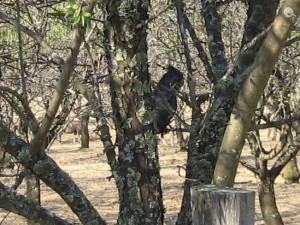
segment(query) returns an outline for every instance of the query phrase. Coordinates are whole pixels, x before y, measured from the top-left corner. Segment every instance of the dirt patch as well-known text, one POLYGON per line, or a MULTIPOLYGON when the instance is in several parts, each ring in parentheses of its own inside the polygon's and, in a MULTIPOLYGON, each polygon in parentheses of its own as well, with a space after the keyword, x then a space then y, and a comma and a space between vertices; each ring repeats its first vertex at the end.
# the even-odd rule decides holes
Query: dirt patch
MULTIPOLYGON (((63 143, 54 143, 49 152, 49 154, 58 164, 62 169, 69 173, 86 195, 105 220, 111 225, 116 223, 118 211, 118 203, 117 190, 113 179, 108 179, 111 175, 109 166, 106 161, 106 157, 103 153, 102 143, 96 140, 92 141, 89 149, 79 149, 80 143, 72 143, 72 135, 66 135, 63 143)), ((161 142, 159 147, 164 205, 166 209, 165 220, 165 225, 174 225, 180 208, 183 189, 184 175, 184 170, 179 171, 178 166, 183 166, 186 162, 186 153, 178 151, 179 147, 170 145, 168 139, 168 134, 165 142, 161 142)), ((275 187, 278 206, 286 225, 291 224, 296 225, 300 225, 300 186, 295 184, 293 185, 285 185, 281 175, 276 181, 275 187)), ((80 224, 77 218, 60 198, 57 194, 43 184, 42 185, 42 202, 43 206, 60 216, 67 219, 74 224, 80 224)), ((236 187, 256 191, 256 181, 254 175, 249 171, 240 165, 236 179, 236 187)), ((4 210, 0 210, 0 220, 2 225, 21 225, 26 223, 23 218, 12 213, 8 214, 4 210)), ((256 196, 256 206, 255 225, 264 225, 258 201, 258 196, 256 196)), ((244 161, 252 162, 252 157, 249 150, 246 145, 242 157, 244 161)), ((2 182, 6 182, 1 178, 2 182)))

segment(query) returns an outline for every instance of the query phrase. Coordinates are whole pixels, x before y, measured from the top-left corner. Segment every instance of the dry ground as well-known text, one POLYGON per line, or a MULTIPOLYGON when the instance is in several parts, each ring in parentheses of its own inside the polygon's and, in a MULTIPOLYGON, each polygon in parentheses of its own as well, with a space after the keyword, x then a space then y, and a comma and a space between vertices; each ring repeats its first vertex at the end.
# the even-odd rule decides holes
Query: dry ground
MULTIPOLYGON (((101 142, 96 140, 92 141, 89 149, 79 149, 80 143, 72 143, 72 136, 65 134, 63 143, 54 143, 48 154, 66 171, 67 171, 84 192, 103 217, 110 225, 115 224, 118 211, 118 205, 117 192, 113 180, 106 179, 111 175, 106 161, 101 142)), ((178 166, 184 166, 186 158, 186 152, 179 152, 177 146, 170 146, 167 134, 165 142, 161 142, 159 147, 163 190, 164 196, 164 204, 166 209, 165 220, 165 225, 171 225, 175 224, 177 214, 180 209, 184 178, 179 175, 178 166)), ((281 176, 276 181, 276 190, 278 206, 286 225, 300 225, 300 186, 296 184, 292 185, 285 185, 281 176)), ((71 222, 74 224, 79 224, 78 220, 67 207, 58 195, 42 184, 42 202, 43 206, 71 222)), ((252 190, 256 190, 256 184, 254 176, 251 172, 240 166, 238 172, 236 180, 236 187, 252 190)), ((0 220, 2 225, 26 224, 24 220, 19 216, 12 214, 8 214, 3 209, 0 213, 0 220)), ((257 195, 256 198, 256 206, 255 225, 264 225, 258 204, 257 195)), ((251 155, 246 145, 242 158, 247 161, 251 162, 251 155)), ((181 175, 184 175, 184 171, 180 170, 181 175)))

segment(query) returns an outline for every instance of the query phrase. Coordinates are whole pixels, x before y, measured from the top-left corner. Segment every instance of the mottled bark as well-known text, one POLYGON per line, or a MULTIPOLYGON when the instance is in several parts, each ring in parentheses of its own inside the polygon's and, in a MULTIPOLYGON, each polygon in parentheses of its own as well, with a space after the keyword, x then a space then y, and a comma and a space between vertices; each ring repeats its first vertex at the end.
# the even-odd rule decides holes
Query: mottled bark
MULTIPOLYGON (((210 55, 216 61, 212 67, 214 72, 221 73, 213 75, 217 80, 217 84, 214 89, 214 98, 212 105, 209 109, 205 118, 201 123, 201 128, 196 137, 189 137, 198 139, 197 146, 189 146, 186 173, 186 180, 184 186, 184 194, 181 209, 177 222, 178 225, 183 225, 191 223, 190 218, 191 214, 190 203, 190 187, 194 185, 211 183, 218 153, 228 121, 238 93, 237 87, 234 87, 235 81, 230 81, 231 78, 218 80, 226 73, 227 66, 222 55, 218 57, 217 54, 222 48, 218 49, 211 46, 210 51, 216 51, 210 55), (216 65, 217 61, 220 65, 216 65), (219 70, 223 67, 223 71, 219 70)), ((274 1, 265 0, 263 1, 253 1, 249 2, 248 17, 245 27, 244 39, 249 41, 270 25, 274 18, 278 3, 274 1), (258 27, 256 30, 250 29, 254 26, 258 27), (263 9, 264 14, 257 12, 263 9)), ((258 47, 255 47, 256 51, 253 51, 245 56, 241 53, 238 58, 236 67, 232 77, 238 79, 242 72, 254 61, 255 55, 261 43, 257 42, 258 47)), ((217 20, 220 17, 216 16, 215 3, 203 1, 203 7, 210 7, 206 9, 207 13, 206 23, 206 27, 214 25, 220 28, 220 21, 208 22, 213 19, 217 20)), ((214 39, 217 44, 221 45, 221 40, 219 36, 220 31, 216 31, 215 27, 207 30, 213 36, 215 33, 214 39)), ((244 46, 247 42, 243 41, 244 46)))
POLYGON ((265 223, 269 225, 282 225, 284 224, 281 217, 277 207, 275 199, 274 182, 275 177, 263 177, 258 184, 259 201, 265 223))
POLYGON ((221 79, 227 69, 227 60, 225 56, 225 50, 221 32, 221 20, 220 16, 217 11, 216 2, 217 1, 205 0, 201 0, 202 8, 202 12, 205 23, 206 30, 208 38, 208 43, 209 52, 211 57, 212 69, 212 73, 213 71, 215 81, 217 81, 221 79))
POLYGON ((60 195, 78 217, 80 221, 84 224, 92 223, 99 224, 106 224, 105 222, 98 213, 83 193, 74 182, 67 173, 60 169, 53 159, 52 159, 45 154, 40 154, 38 159, 31 156, 29 148, 30 148, 30 145, 18 137, 1 123, 0 124, 0 142, 3 149, 10 154, 16 158, 24 167, 28 169, 38 178, 60 195))
MULTIPOLYGON (((34 39, 41 48, 43 53, 45 52, 49 55, 46 57, 59 66, 62 72, 53 97, 47 108, 47 112, 38 131, 30 146, 12 133, 1 123, 0 128, 0 141, 1 145, 6 151, 14 156, 23 166, 27 168, 38 178, 42 180, 62 197, 78 217, 83 224, 105 224, 105 222, 68 175, 59 168, 54 161, 45 154, 44 148, 48 147, 49 136, 53 137, 52 129, 50 132, 50 127, 53 127, 53 121, 66 89, 77 62, 77 57, 79 53, 80 47, 83 41, 86 29, 86 22, 84 26, 81 22, 75 25, 77 28, 74 33, 74 38, 71 42, 67 56, 65 61, 56 55, 54 51, 44 39, 43 35, 37 33, 25 26, 17 23, 15 19, 11 18, 0 11, 0 17, 11 24, 18 27, 20 31, 24 32, 34 39)), ((92 14, 96 1, 92 0, 88 0, 82 3, 82 9, 88 16, 92 14)), ((20 100, 26 112, 30 115, 26 109, 26 105, 20 100)), ((37 211, 32 210, 31 214, 36 214, 37 211)), ((29 122, 33 121, 30 117, 29 122)), ((31 125, 37 126, 32 123, 31 125)))
MULTIPOLYGON (((38 205, 41 205, 41 200, 40 202, 41 197, 40 186, 40 182, 38 178, 36 178, 36 176, 32 174, 28 174, 30 175, 26 175, 24 181, 25 179, 26 187, 26 197, 30 200, 34 202, 38 205)), ((36 221, 32 221, 31 219, 27 219, 27 224, 30 225, 37 225, 36 221)))
POLYGON ((35 223, 46 225, 71 225, 71 223, 67 222, 67 221, 60 218, 46 209, 42 207, 38 204, 30 200, 24 196, 18 194, 8 187, 4 186, 1 182, 0 185, 0 207, 8 211, 22 216, 25 217, 35 223))
POLYGON ((250 123, 256 109, 257 104, 261 97, 270 75, 285 43, 292 30, 300 12, 300 1, 289 0, 285 2, 275 19, 273 24, 266 37, 254 61, 250 74, 246 79, 240 92, 228 125, 225 132, 215 170, 213 182, 220 186, 233 186, 235 176, 241 152, 250 123))
POLYGON ((152 100, 150 96, 150 88, 147 57, 147 24, 144 23, 148 18, 148 7, 150 3, 148 0, 142 0, 120 1, 114 0, 107 4, 107 20, 105 26, 105 36, 106 56, 109 67, 111 98, 116 130, 116 140, 118 148, 118 158, 116 161, 114 149, 108 148, 106 153, 112 167, 119 193, 120 209, 118 219, 118 224, 134 224, 138 225, 143 224, 163 224, 163 211, 161 185, 159 170, 159 166, 156 137, 153 132, 151 125, 153 119, 151 119, 152 100))

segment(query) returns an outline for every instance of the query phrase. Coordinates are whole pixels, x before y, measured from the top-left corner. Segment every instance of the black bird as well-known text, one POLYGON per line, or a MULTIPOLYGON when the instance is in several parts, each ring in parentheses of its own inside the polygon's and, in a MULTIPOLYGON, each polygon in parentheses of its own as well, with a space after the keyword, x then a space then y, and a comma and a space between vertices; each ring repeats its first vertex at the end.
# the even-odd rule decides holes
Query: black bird
POLYGON ((176 95, 184 84, 183 74, 175 68, 169 65, 168 71, 160 80, 157 85, 157 87, 154 93, 155 99, 155 108, 154 106, 155 118, 154 127, 157 133, 166 133, 166 128, 169 124, 174 115, 177 108, 177 100, 176 95))

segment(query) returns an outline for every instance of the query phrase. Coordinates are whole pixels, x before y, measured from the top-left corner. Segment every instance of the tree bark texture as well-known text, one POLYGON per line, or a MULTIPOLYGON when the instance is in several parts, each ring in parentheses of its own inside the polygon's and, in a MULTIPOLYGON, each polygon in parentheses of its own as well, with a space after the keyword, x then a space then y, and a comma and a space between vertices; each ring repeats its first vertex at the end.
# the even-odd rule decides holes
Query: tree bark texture
MULTIPOLYGON (((242 43, 241 42, 242 49, 237 60, 236 70, 237 74, 243 73, 243 71, 253 64, 256 55, 259 50, 264 38, 258 38, 260 33, 261 34, 267 30, 270 25, 274 20, 276 14, 276 10, 279 4, 279 0, 252 0, 247 2, 249 6, 247 13, 247 20, 244 27, 244 33, 242 43), (250 44, 254 41, 254 44, 250 44)), ((261 35, 263 37, 266 35, 261 35)))
POLYGON ((300 12, 300 1, 289 0, 282 6, 258 53, 251 69, 250 75, 245 79, 244 83, 232 112, 222 143, 217 163, 215 170, 213 182, 220 186, 233 186, 237 168, 241 152, 249 126, 255 111, 258 102, 262 95, 271 73, 282 49, 291 31, 292 30, 300 12))
POLYGON ((254 225, 255 205, 255 192, 241 189, 231 188, 218 188, 213 185, 206 185, 204 186, 196 186, 191 188, 192 203, 192 219, 193 225, 254 225))
POLYGON ((105 42, 107 63, 110 77, 111 99, 113 111, 113 118, 116 128, 116 140, 118 148, 118 159, 115 158, 116 154, 112 148, 108 148, 106 152, 119 193, 120 209, 117 223, 121 225, 128 224, 134 224, 138 225, 143 224, 163 224, 163 213, 164 211, 162 201, 161 180, 159 172, 159 165, 157 147, 157 140, 152 128, 153 117, 151 113, 153 106, 150 88, 147 57, 147 26, 146 22, 148 18, 148 7, 150 3, 148 0, 140 0, 122 1, 114 0, 107 4, 107 19, 105 25, 105 42))
MULTIPOLYGON (((221 75, 214 75, 215 79, 219 79, 215 88, 215 95, 212 104, 207 113, 206 118, 201 122, 202 126, 196 137, 198 141, 197 146, 188 149, 188 156, 186 170, 186 180, 184 186, 184 194, 181 209, 176 224, 179 225, 186 225, 191 223, 190 192, 190 188, 195 185, 211 184, 218 154, 227 124, 231 114, 238 92, 233 86, 232 81, 220 79, 221 75)), ((249 2, 248 13, 248 17, 245 26, 244 40, 241 44, 245 45, 270 25, 273 21, 278 4, 278 0, 276 1, 263 0, 263 1, 254 0, 249 2)), ((253 51, 242 54, 238 56, 235 72, 232 76, 237 79, 246 68, 253 62, 259 47, 255 47, 253 51)), ((208 20, 215 20, 219 18, 218 16, 211 17, 210 15, 215 15, 214 3, 202 1, 203 7, 209 7, 204 15, 207 15, 205 23, 207 27, 212 26, 216 21, 212 23, 208 20)), ((221 73, 220 68, 224 68, 223 75, 226 73, 227 67, 222 57, 217 57, 217 52, 211 54, 212 60, 215 67, 212 71, 221 73)), ((217 30, 207 28, 210 32, 211 36, 214 36, 214 39, 220 46, 221 42, 217 30)), ((215 49, 212 45, 209 51, 219 51, 219 48, 215 49)), ((254 44, 260 46, 261 42, 254 44)))
POLYGON ((45 153, 40 155, 38 159, 31 156, 29 148, 30 148, 30 145, 20 138, 18 137, 1 123, 0 124, 0 142, 3 149, 14 157, 26 168, 30 170, 32 174, 33 174, 60 195, 78 217, 80 221, 84 224, 106 224, 105 222, 98 213, 83 193, 74 182, 69 175, 59 168, 59 167, 52 158, 48 157, 45 153))
POLYGON ((281 217, 277 207, 275 199, 274 184, 274 177, 267 177, 269 176, 260 179, 261 182, 258 184, 259 200, 260 206, 265 223, 269 225, 282 225, 284 224, 281 217))
MULTIPOLYGON (((49 134, 49 128, 53 125, 53 121, 66 89, 68 86, 69 80, 77 62, 77 57, 79 53, 81 44, 82 44, 86 30, 87 24, 78 23, 76 26, 74 38, 70 45, 68 54, 65 61, 59 57, 55 56, 54 51, 46 42, 43 36, 16 22, 17 21, 0 12, 0 16, 6 21, 12 24, 35 40, 39 46, 45 50, 51 60, 61 66, 61 75, 52 99, 47 109, 46 115, 33 140, 31 146, 15 135, 6 127, 0 122, 0 141, 1 145, 5 150, 16 158, 23 166, 27 168, 38 178, 42 180, 62 197, 78 217, 83 224, 106 224, 81 191, 67 174, 61 170, 51 158, 47 156, 44 150, 47 145, 47 137, 49 134)), ((87 14, 92 14, 96 1, 92 0, 88 0, 82 3, 82 10, 87 14)), ((31 217, 38 213, 39 207, 35 205, 36 212, 32 206, 31 217)), ((12 204, 12 210, 18 210, 19 205, 12 204)), ((26 113, 28 112, 21 99, 17 98, 22 103, 26 113)), ((32 219, 29 215, 23 212, 23 216, 32 219)), ((47 221, 43 222, 38 221, 42 224, 47 224, 47 221)), ((56 224, 59 224, 58 219, 56 224)))
MULTIPOLYGON (((42 204, 41 203, 40 198, 41 200, 40 191, 40 182, 38 178, 36 178, 36 176, 32 174, 28 174, 27 176, 26 174, 24 181, 25 179, 26 185, 26 197, 34 202, 38 205, 42 204)), ((28 221, 27 219, 27 224, 30 225, 37 225, 37 223, 36 222, 29 219, 28 221)))
POLYGON ((38 204, 30 200, 24 196, 16 193, 11 189, 10 188, 5 186, 1 183, 0 184, 0 207, 10 212, 12 212, 25 217, 33 222, 40 224, 47 225, 70 225, 72 224, 60 218, 46 209, 42 207, 38 204))

